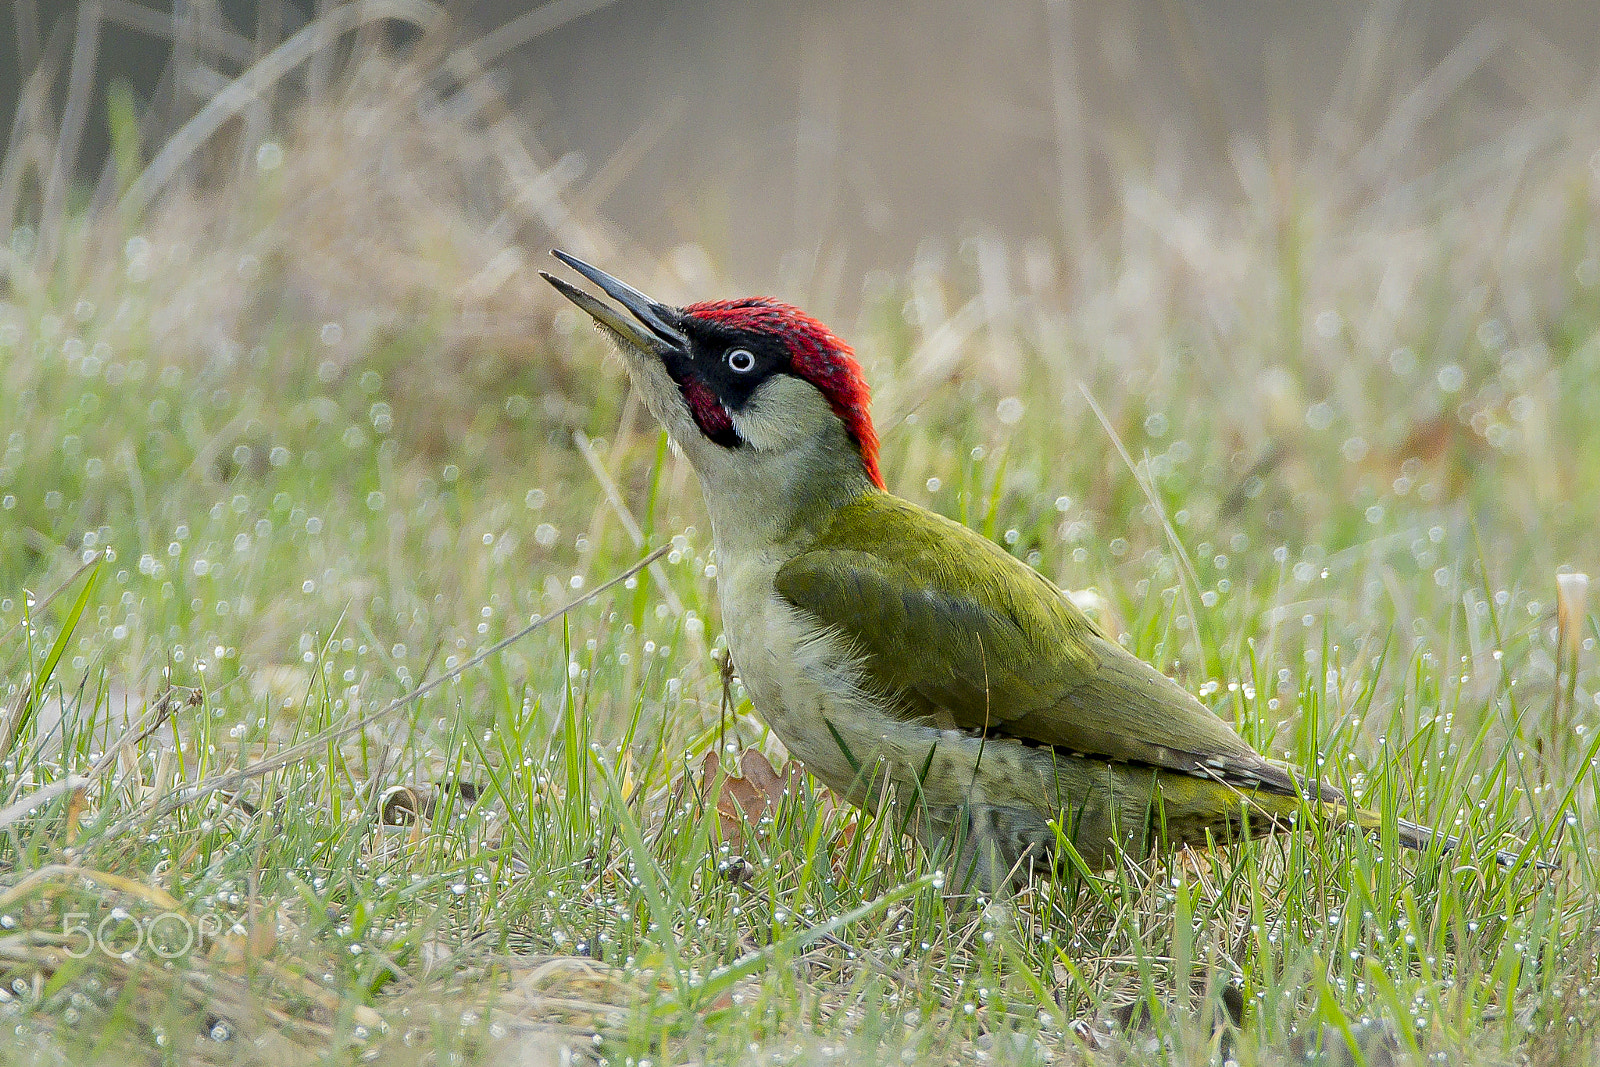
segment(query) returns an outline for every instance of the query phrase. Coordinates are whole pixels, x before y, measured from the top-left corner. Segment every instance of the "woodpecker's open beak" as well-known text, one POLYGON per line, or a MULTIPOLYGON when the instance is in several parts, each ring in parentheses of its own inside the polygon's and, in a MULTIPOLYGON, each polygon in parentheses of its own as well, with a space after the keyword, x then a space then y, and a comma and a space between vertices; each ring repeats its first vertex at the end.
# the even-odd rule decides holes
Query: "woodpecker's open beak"
POLYGON ((670 306, 651 299, 639 291, 591 265, 558 249, 553 249, 551 254, 593 282, 632 315, 630 319, 586 292, 544 271, 540 271, 541 276, 571 301, 594 318, 596 322, 642 350, 664 356, 671 353, 687 358, 690 353, 688 338, 676 324, 681 321, 681 312, 670 306))

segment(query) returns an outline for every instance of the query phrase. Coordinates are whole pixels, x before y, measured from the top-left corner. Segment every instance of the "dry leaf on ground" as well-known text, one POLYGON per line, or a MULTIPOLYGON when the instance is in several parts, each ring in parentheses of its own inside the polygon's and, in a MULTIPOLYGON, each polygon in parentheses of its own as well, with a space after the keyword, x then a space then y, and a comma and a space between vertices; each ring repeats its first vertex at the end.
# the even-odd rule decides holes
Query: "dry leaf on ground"
MULTIPOLYGON (((736 851, 743 849, 745 827, 757 825, 764 816, 775 813, 786 794, 798 791, 803 772, 796 761, 791 761, 783 774, 779 774, 759 750, 747 749, 740 756, 738 778, 730 772, 724 779, 716 803, 722 839, 736 851)), ((715 785, 721 766, 719 754, 713 750, 707 754, 702 764, 702 790, 708 794, 715 785)))

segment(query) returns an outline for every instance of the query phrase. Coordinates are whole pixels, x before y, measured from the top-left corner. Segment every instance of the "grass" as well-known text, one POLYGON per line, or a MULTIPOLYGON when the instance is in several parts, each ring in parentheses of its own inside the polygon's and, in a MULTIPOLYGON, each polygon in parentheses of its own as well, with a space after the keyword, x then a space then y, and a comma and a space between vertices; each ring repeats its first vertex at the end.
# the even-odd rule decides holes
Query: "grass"
MULTIPOLYGON (((7 1060, 93 1062, 1042 1062, 1124 1056, 1166 1063, 1299 1063, 1326 1045, 1349 1062, 1578 1063, 1593 1057, 1600 1014, 1596 619, 1567 572, 1593 569, 1600 480, 1600 181, 1590 161, 1593 106, 1499 135, 1526 152, 1516 174, 1418 162, 1402 183, 1373 192, 1333 161, 1248 187, 1237 211, 1174 203, 1130 176, 1115 231, 1081 260, 974 240, 864 289, 856 321, 838 322, 869 366, 891 487, 983 531, 1069 589, 1095 588, 1112 629, 1203 697, 1260 748, 1356 791, 1370 807, 1450 829, 1460 850, 1421 857, 1337 826, 1037 885, 1012 900, 962 908, 945 898, 937 863, 881 821, 842 807, 810 780, 734 835, 701 768, 709 751, 783 753, 722 665, 710 535, 691 475, 633 401, 597 338, 546 299, 494 196, 555 167, 503 113, 424 108, 428 78, 358 51, 337 88, 300 104, 202 193, 162 190, 142 215, 73 205, 56 218, 16 216, 0 313, 0 713, 0 1001, 7 1060), (1492 851, 1521 839, 1558 869, 1497 865, 1492 851), (467 670, 469 660, 539 617, 534 632, 467 670), (659 547, 659 561, 560 614, 659 547), (1214 1025, 1227 1002, 1244 1005, 1242 1029, 1214 1025)), ((624 252, 610 267, 668 297, 710 296, 681 259, 657 268, 624 252)), ((618 247, 599 224, 570 218, 552 239, 618 247)), ((564 203, 544 186, 515 202, 548 222, 564 203)))

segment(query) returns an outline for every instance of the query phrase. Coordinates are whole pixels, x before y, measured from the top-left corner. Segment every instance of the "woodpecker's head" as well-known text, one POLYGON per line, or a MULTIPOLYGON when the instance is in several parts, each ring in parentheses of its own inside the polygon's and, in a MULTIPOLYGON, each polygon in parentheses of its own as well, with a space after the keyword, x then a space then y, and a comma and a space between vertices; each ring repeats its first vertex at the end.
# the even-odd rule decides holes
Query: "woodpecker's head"
POLYGON ((558 250, 552 254, 594 283, 628 312, 626 316, 595 297, 545 272, 544 278, 591 317, 617 345, 644 400, 707 482, 718 480, 791 482, 821 478, 883 486, 878 467, 878 441, 868 412, 870 392, 850 347, 822 324, 791 306, 765 296, 707 302, 677 308, 658 302, 588 264, 558 250))

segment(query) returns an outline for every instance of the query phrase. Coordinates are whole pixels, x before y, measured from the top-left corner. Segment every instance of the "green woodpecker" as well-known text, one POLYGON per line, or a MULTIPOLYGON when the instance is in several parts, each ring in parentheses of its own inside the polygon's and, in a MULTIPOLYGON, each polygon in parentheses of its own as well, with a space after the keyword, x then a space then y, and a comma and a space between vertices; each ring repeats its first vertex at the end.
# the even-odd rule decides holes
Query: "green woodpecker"
MULTIPOLYGON (((599 287, 629 314, 548 273, 543 277, 593 319, 618 347, 635 388, 698 475, 714 533, 719 597, 728 650, 758 713, 809 772, 855 804, 873 809, 887 797, 912 808, 917 833, 930 848, 947 848, 967 886, 989 891, 1068 862, 1057 842, 1065 838, 1094 869, 1158 849, 1211 843, 1287 827, 1302 809, 1376 829, 1378 816, 1349 808, 1331 785, 1312 786, 1260 754, 1179 684, 1121 647, 1044 577, 978 533, 885 491, 866 385, 850 347, 816 320, 777 300, 756 297, 669 307, 564 252, 553 254, 599 287)), ((1421 849, 1435 838, 1429 830, 1401 820, 1399 841, 1421 849)))

